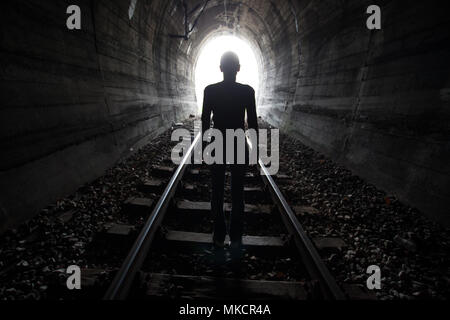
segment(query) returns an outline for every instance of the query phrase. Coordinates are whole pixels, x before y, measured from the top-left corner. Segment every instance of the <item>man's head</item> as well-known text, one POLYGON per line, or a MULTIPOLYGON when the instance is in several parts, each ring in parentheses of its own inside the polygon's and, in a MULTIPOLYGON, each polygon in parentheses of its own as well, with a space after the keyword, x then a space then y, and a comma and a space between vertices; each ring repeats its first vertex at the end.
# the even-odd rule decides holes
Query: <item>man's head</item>
POLYGON ((230 51, 231 52, 227 52, 222 56, 221 61, 220 68, 222 72, 226 75, 236 75, 240 70, 240 65, 239 58, 235 53, 230 51))

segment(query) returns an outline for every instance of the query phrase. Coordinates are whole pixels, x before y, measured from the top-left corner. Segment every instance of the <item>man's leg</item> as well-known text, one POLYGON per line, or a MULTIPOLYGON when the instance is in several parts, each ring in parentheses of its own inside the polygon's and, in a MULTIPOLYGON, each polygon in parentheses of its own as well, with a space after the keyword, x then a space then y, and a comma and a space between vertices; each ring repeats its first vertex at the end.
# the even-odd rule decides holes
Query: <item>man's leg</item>
POLYGON ((224 213, 223 209, 224 203, 224 194, 225 172, 225 165, 213 165, 211 169, 212 177, 212 199, 211 203, 212 213, 214 217, 214 238, 213 240, 215 244, 221 244, 225 241, 226 233, 226 226, 224 213))
POLYGON ((243 231, 243 225, 244 203, 244 182, 246 167, 245 165, 234 165, 231 167, 232 175, 232 212, 231 221, 230 236, 231 242, 240 245, 242 241, 243 231))

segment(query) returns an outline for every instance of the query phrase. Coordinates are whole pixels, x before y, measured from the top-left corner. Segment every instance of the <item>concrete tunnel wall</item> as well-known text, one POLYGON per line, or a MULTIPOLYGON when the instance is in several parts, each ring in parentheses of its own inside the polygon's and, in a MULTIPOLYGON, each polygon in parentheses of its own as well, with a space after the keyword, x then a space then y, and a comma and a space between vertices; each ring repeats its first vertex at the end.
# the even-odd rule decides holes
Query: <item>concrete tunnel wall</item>
POLYGON ((130 1, 60 1, 21 0, 8 2, 2 10, 1 47, 2 70, 1 111, 1 145, 2 149, 0 183, 0 230, 30 218, 40 209, 62 196, 70 194, 83 184, 96 178, 119 160, 128 156, 136 149, 146 144, 177 121, 188 117, 196 108, 191 60, 182 44, 167 37, 168 32, 180 33, 182 29, 180 14, 171 15, 171 4, 166 1, 138 1, 133 17, 129 18, 130 1), (80 5, 82 16, 82 30, 70 32, 66 27, 66 8, 73 3, 80 5))
MULTIPOLYGON (((183 34, 183 12, 179 1, 155 0, 138 0, 131 19, 129 15, 130 1, 116 0, 43 1, 33 0, 18 0, 4 5, 0 44, 1 65, 1 121, 0 231, 34 216, 43 207, 101 175, 107 168, 147 143, 173 123, 195 113, 194 64, 204 39, 212 34, 233 33, 248 40, 261 58, 262 80, 259 101, 259 112, 266 120, 310 146, 330 156, 369 181, 417 207, 433 218, 448 223, 449 183, 449 48, 449 21, 444 12, 430 2, 418 4, 402 1, 377 1, 383 11, 383 31, 370 31, 365 28, 369 1, 263 0, 227 0, 225 12, 224 1, 212 0, 188 41, 170 38, 167 34, 183 34), (67 6, 76 2, 82 9, 82 31, 68 31, 65 26, 67 6)), ((188 1, 191 7, 203 1, 188 1)))

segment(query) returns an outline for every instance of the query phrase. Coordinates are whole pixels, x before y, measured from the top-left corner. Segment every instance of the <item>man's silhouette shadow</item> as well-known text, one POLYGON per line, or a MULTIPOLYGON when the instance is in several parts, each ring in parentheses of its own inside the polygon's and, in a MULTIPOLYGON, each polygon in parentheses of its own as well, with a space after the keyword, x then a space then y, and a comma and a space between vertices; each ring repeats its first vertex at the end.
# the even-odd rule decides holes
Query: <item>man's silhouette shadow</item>
MULTIPOLYGON (((222 132, 223 138, 223 164, 215 164, 211 165, 212 181, 212 191, 211 208, 215 219, 213 240, 215 248, 223 248, 227 232, 223 207, 224 203, 224 195, 226 163, 226 129, 240 129, 245 130, 245 116, 247 112, 248 129, 258 130, 255 96, 254 88, 236 82, 236 77, 241 68, 238 56, 232 52, 227 52, 222 56, 220 67, 224 77, 224 81, 205 88, 202 118, 203 135, 211 127, 211 113, 213 117, 213 126, 222 132)), ((230 229, 230 236, 232 252, 240 253, 242 245, 244 202, 244 181, 247 164, 237 164, 237 150, 235 146, 234 153, 235 161, 230 166, 232 181, 232 209, 230 229)))

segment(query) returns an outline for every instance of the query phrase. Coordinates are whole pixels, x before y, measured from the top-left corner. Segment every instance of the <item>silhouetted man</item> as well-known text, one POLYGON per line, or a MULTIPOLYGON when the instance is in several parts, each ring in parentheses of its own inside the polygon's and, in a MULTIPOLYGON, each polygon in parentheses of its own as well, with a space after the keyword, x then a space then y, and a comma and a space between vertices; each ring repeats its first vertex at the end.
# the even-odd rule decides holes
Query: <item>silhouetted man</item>
MULTIPOLYGON (((226 163, 226 129, 240 129, 245 130, 245 115, 247 111, 248 128, 258 130, 257 115, 255 101, 255 92, 253 88, 236 82, 236 76, 240 69, 239 57, 234 52, 227 52, 222 56, 220 68, 224 76, 224 81, 207 87, 204 93, 204 101, 202 119, 202 127, 203 133, 209 129, 211 124, 211 112, 213 116, 213 126, 222 132, 224 144, 223 152, 224 156, 223 164, 214 164, 211 169, 212 175, 212 197, 211 206, 215 221, 213 241, 216 248, 223 248, 226 235, 226 226, 223 207, 224 203, 224 191, 226 163)), ((244 201, 244 180, 246 168, 246 164, 237 164, 236 155, 237 151, 235 146, 235 162, 230 166, 232 178, 232 210, 230 230, 231 249, 240 250, 242 245, 244 201)))

